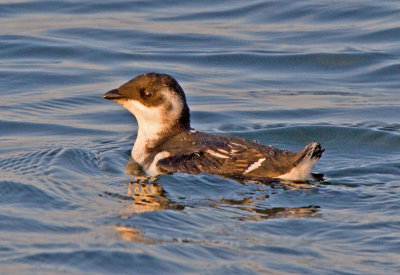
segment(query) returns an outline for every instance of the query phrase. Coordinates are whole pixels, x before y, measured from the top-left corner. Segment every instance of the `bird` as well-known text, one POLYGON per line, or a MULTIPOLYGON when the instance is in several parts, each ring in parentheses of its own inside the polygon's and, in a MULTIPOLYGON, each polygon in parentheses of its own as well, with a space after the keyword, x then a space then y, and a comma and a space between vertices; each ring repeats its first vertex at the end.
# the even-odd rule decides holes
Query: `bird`
POLYGON ((137 118, 138 130, 137 136, 131 152, 131 158, 140 165, 146 175, 153 176, 172 173, 205 174, 217 175, 240 180, 273 179, 293 181, 308 181, 313 179, 312 168, 325 151, 317 141, 310 142, 302 151, 294 152, 265 145, 239 137, 235 137, 206 133, 191 128, 190 119, 190 112, 183 89, 173 77, 167 74, 151 72, 139 75, 119 87, 104 94, 103 98, 119 103, 137 118))

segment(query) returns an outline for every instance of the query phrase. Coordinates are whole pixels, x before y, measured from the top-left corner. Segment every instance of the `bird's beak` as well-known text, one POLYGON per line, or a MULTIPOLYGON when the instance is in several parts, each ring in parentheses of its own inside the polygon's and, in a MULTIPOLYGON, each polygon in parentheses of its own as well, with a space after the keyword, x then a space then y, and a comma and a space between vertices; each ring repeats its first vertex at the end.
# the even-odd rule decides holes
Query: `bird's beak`
POLYGON ((115 90, 112 90, 103 95, 104 100, 105 99, 112 100, 124 99, 126 97, 124 96, 123 95, 119 93, 118 89, 113 89, 115 90))

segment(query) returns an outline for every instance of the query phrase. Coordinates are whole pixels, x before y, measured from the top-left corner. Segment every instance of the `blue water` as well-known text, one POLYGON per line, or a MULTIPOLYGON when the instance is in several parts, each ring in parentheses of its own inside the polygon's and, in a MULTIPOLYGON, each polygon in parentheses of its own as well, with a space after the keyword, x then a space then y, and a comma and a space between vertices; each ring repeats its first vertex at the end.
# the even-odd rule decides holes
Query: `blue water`
POLYGON ((400 270, 400 1, 217 1, 84 1, 66 0, 56 1, 0 1, 0 274, 7 274, 147 274, 180 274, 185 273, 228 274, 399 274, 400 270), (138 182, 125 171, 137 131, 135 118, 117 104, 102 99, 103 94, 137 75, 149 71, 168 73, 175 77, 186 92, 192 115, 192 127, 202 131, 240 136, 291 150, 298 150, 313 139, 321 142, 327 151, 315 167, 315 172, 325 173, 324 180, 307 184, 273 184, 241 183, 209 175, 164 174, 156 182, 138 182))

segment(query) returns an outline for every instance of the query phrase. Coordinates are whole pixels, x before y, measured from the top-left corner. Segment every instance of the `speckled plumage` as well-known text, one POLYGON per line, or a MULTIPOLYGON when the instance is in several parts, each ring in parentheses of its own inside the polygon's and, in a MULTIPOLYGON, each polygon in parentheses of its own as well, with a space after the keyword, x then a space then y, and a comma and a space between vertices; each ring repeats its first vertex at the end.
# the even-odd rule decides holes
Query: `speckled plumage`
POLYGON ((312 167, 324 152, 319 143, 313 142, 308 145, 300 152, 292 152, 264 145, 241 138, 224 136, 198 132, 190 128, 190 115, 183 90, 175 79, 165 74, 147 73, 133 79, 120 87, 105 94, 104 98, 113 100, 119 103, 136 116, 139 125, 138 136, 132 151, 132 156, 144 169, 147 173, 152 175, 176 172, 198 174, 202 173, 219 175, 236 178, 280 178, 288 180, 305 180, 309 179, 312 167))

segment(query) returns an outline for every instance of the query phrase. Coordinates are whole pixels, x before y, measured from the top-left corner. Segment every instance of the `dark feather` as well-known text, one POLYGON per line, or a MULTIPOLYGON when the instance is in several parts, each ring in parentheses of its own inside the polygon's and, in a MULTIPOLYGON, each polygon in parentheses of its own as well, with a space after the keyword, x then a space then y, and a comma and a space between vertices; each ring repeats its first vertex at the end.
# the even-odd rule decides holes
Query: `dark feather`
POLYGON ((306 149, 298 153, 278 149, 271 146, 266 146, 240 138, 215 135, 198 132, 194 133, 184 132, 172 138, 163 144, 160 148, 156 148, 157 153, 165 150, 171 153, 170 157, 160 160, 157 165, 163 173, 176 172, 199 174, 201 173, 225 175, 240 175, 247 178, 262 177, 268 177, 273 178, 288 172, 306 155, 307 151, 306 149), (261 162, 259 167, 245 173, 250 166, 260 161, 261 162))

